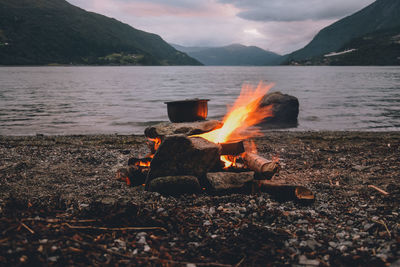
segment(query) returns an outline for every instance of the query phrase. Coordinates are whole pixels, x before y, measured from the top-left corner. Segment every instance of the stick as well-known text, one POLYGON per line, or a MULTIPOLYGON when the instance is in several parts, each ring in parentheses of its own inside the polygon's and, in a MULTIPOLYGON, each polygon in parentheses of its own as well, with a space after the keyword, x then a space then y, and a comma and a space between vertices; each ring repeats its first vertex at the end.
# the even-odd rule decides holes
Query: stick
POLYGON ((161 230, 165 232, 167 232, 167 230, 165 228, 161 227, 131 227, 113 228, 102 227, 86 226, 78 226, 70 225, 69 223, 65 223, 66 226, 72 229, 86 229, 105 230, 116 231, 135 230, 141 231, 152 230, 161 230))
POLYGON ((25 224, 26 223, 21 222, 21 225, 28 230, 31 234, 35 234, 35 232, 25 224))
POLYGON ((384 195, 387 196, 389 195, 389 193, 373 185, 368 185, 368 188, 370 188, 374 189, 384 195))
POLYGON ((75 220, 69 220, 53 219, 35 218, 25 218, 20 221, 43 221, 49 223, 84 223, 93 222, 97 222, 97 220, 93 219, 75 220))
POLYGON ((244 261, 246 257, 245 255, 235 266, 235 267, 239 267, 244 261))
POLYGON ((388 234, 389 238, 391 238, 391 233, 386 224, 383 220, 379 220, 375 221, 377 220, 372 220, 372 221, 381 225, 384 226, 384 227, 386 230, 388 234))
POLYGON ((275 173, 279 171, 280 167, 279 163, 276 161, 271 161, 264 158, 256 154, 248 152, 246 152, 243 158, 248 168, 254 171, 259 174, 265 179, 271 179, 275 173))

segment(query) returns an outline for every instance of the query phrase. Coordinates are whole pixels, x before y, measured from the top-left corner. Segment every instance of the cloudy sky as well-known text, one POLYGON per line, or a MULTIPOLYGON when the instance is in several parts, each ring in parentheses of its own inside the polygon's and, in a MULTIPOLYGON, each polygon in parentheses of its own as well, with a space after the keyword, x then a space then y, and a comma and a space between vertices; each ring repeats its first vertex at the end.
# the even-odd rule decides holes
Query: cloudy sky
POLYGON ((240 43, 246 45, 253 45, 282 54, 301 48, 308 43, 319 30, 337 20, 353 13, 374 2, 374 0, 243 0, 66 0, 71 3, 87 10, 103 14, 129 24, 135 28, 158 34, 165 40, 169 42, 187 46, 220 46, 235 43, 240 43))

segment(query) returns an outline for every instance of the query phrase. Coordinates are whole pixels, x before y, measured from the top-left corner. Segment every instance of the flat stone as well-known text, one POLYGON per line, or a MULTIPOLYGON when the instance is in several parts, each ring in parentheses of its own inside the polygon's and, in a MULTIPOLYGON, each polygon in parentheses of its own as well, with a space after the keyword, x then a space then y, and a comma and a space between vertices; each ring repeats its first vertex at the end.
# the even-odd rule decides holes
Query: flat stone
POLYGON ((150 169, 146 181, 146 189, 149 182, 157 177, 170 176, 190 175, 197 177, 202 177, 220 161, 219 157, 220 155, 220 147, 216 144, 199 137, 192 137, 190 138, 183 135, 176 135, 172 136, 167 136, 160 146, 151 162, 150 169))
POLYGON ((207 173, 206 178, 210 186, 211 191, 216 192, 222 192, 240 189, 244 189, 246 185, 254 180, 254 172, 243 172, 239 173, 229 172, 216 172, 214 173, 207 173))
POLYGON ((151 138, 159 138, 164 139, 165 136, 172 135, 181 134, 187 136, 205 133, 218 128, 220 128, 224 125, 221 121, 213 120, 208 121, 189 122, 181 123, 170 123, 166 122, 147 127, 144 132, 146 137, 151 138))
POLYGON ((149 184, 148 191, 158 192, 162 194, 169 195, 181 195, 186 193, 189 194, 198 193, 200 190, 200 185, 197 178, 193 176, 168 176, 164 177, 159 177, 152 180, 149 184))

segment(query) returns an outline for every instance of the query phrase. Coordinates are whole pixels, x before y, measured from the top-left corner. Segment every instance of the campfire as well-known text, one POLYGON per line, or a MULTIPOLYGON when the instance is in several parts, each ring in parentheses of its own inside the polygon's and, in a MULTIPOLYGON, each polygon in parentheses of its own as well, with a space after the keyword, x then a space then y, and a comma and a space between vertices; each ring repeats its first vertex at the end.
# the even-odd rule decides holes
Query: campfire
MULTIPOLYGON (((259 83, 259 86, 244 85, 236 101, 228 110, 222 121, 204 121, 173 123, 164 123, 146 128, 145 133, 150 153, 142 158, 130 158, 128 162, 128 168, 120 169, 117 173, 117 178, 124 181, 129 185, 136 186, 143 185, 147 190, 170 194, 195 193, 201 190, 213 193, 218 193, 230 191, 257 191, 273 187, 277 188, 277 184, 265 183, 280 171, 279 159, 274 155, 269 160, 257 154, 257 148, 252 138, 262 136, 261 132, 257 126, 267 118, 273 116, 271 105, 263 107, 260 104, 263 98, 274 85, 259 83)), ((292 194, 304 199, 314 198, 312 193, 306 190, 293 187, 292 194)))

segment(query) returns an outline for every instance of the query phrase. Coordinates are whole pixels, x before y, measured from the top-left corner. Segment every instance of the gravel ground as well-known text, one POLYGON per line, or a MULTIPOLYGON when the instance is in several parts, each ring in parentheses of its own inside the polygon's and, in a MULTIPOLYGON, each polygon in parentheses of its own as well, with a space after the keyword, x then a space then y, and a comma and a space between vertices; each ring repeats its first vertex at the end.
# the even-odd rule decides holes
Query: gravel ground
POLYGON ((400 132, 379 133, 361 132, 271 132, 266 137, 255 139, 260 154, 268 158, 278 156, 283 167, 276 180, 287 183, 303 185, 314 191, 316 201, 308 206, 290 201, 278 201, 274 196, 263 193, 253 195, 235 194, 222 196, 186 195, 176 198, 144 191, 143 187, 130 187, 115 179, 116 170, 126 165, 129 157, 147 154, 144 136, 99 135, 95 136, 64 136, 0 137, 0 265, 76 265, 193 266, 400 266, 400 186, 399 181, 400 171, 400 132), (373 185, 390 193, 385 195, 368 186, 373 185))

